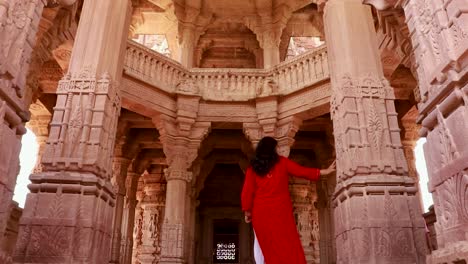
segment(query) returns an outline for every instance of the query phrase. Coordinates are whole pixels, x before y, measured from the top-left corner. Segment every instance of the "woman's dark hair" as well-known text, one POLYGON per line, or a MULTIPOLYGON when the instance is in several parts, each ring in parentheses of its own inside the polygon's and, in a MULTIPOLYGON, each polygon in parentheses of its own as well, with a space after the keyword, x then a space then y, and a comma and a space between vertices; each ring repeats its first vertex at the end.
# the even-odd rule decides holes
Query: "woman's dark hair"
POLYGON ((277 142, 274 138, 270 137, 265 137, 260 140, 257 146, 254 157, 250 163, 255 173, 260 176, 263 177, 267 175, 273 167, 279 160, 279 156, 276 151, 277 142))

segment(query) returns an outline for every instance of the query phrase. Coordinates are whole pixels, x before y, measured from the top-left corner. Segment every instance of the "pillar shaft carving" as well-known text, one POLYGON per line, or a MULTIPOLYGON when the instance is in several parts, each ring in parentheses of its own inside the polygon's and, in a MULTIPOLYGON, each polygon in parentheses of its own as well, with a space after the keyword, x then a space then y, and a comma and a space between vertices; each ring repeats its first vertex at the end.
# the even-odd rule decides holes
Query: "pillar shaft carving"
POLYGON ((127 171, 130 164, 131 160, 127 158, 117 157, 113 157, 113 180, 115 180, 114 186, 117 189, 116 194, 116 202, 115 204, 113 233, 111 251, 111 258, 110 263, 119 263, 120 256, 121 250, 122 228, 122 221, 124 205, 124 200, 126 192, 126 184, 127 171))
POLYGON ((148 264, 159 262, 161 255, 161 234, 165 208, 166 188, 166 184, 163 182, 164 178, 164 174, 162 169, 158 172, 153 171, 148 174, 143 175, 143 195, 142 199, 139 203, 139 209, 138 214, 136 217, 136 226, 135 232, 137 233, 135 242, 136 246, 136 259, 139 263, 148 264))
POLYGON ((433 251, 428 258, 428 263, 446 263, 453 262, 461 258, 468 259, 468 237, 465 231, 468 227, 467 209, 464 205, 468 200, 466 191, 468 184, 468 156, 465 151, 468 145, 468 84, 467 79, 468 73, 466 65, 468 60, 465 55, 468 50, 467 11, 454 12, 450 10, 462 10, 466 3, 456 2, 443 3, 436 1, 415 0, 404 2, 403 7, 414 48, 413 52, 417 61, 416 70, 418 76, 421 99, 418 106, 420 114, 418 120, 423 125, 419 135, 428 137, 424 149, 429 175, 429 191, 433 194, 434 205, 437 221, 435 225, 437 237, 438 250, 433 251))
MULTIPOLYGON (((21 145, 21 137, 26 131, 23 124, 29 119, 28 109, 30 102, 26 77, 28 70, 33 46, 45 1, 17 0, 10 1, 0 1, 0 45, 1 49, 0 56, 0 147, 0 187, 0 245, 3 245, 8 221, 11 213, 10 206, 19 169, 19 156, 21 145)), ((11 263, 11 252, 2 246, 0 250, 0 263, 11 263)))
POLYGON ((175 4, 175 13, 178 19, 178 29, 179 35, 178 37, 181 49, 180 54, 180 63, 188 68, 192 68, 194 65, 194 58, 195 46, 199 39, 200 35, 202 35, 207 26, 211 20, 213 14, 202 14, 201 12, 202 6, 196 6, 201 4, 199 3, 188 3, 183 6, 179 4, 175 4))
POLYGON ((19 237, 14 258, 14 262, 41 263, 53 262, 70 263, 80 262, 97 263, 108 263, 110 255, 101 252, 110 252, 112 228, 109 224, 112 220, 115 195, 110 182, 112 169, 112 159, 117 122, 120 109, 119 88, 116 84, 121 76, 123 57, 115 54, 124 54, 123 43, 127 35, 129 15, 131 10, 130 1, 119 1, 107 0, 95 1, 85 0, 84 2, 68 73, 59 83, 57 91, 57 101, 50 128, 49 138, 42 159, 43 171, 30 176, 31 184, 20 226, 19 237))
POLYGON ((415 149, 417 141, 419 138, 418 130, 420 129, 420 126, 416 124, 415 120, 402 120, 402 124, 404 132, 402 139, 402 144, 404 152, 408 165, 408 172, 409 176, 419 180, 419 177, 416 169, 414 148, 415 149))
POLYGON ((53 120, 50 126, 50 134, 42 160, 44 170, 80 170, 92 173, 103 179, 109 180, 111 176, 112 159, 114 139, 120 107, 120 97, 116 86, 109 75, 105 73, 98 77, 95 69, 86 68, 79 72, 66 76, 59 83, 57 93, 58 97, 53 120))
POLYGON ((447 263, 468 258, 468 247, 466 231, 468 225, 467 210, 463 205, 467 200, 465 191, 468 184, 468 155, 463 151, 467 145, 468 132, 467 122, 468 116, 467 105, 468 99, 467 69, 466 64, 468 60, 465 55, 468 49, 468 45, 466 11, 462 11, 465 3, 418 0, 410 1, 382 0, 368 0, 368 2, 380 10, 395 7, 402 7, 404 11, 411 38, 415 60, 415 70, 417 74, 420 101, 418 106, 419 114, 418 121, 423 125, 419 135, 428 137, 424 149, 429 175, 429 191, 433 194, 435 212, 438 220, 435 225, 437 236, 438 250, 433 251, 427 259, 428 263, 447 263))
POLYGON ((403 151, 394 103, 393 91, 384 77, 376 43, 376 37, 370 7, 365 6, 358 0, 329 0, 325 7, 324 16, 326 35, 330 57, 332 90, 331 113, 333 121, 337 162, 337 185, 334 196, 335 235, 337 251, 337 263, 372 263, 379 262, 424 263, 427 250, 425 235, 425 227, 416 193, 418 189, 415 180, 408 177, 408 169, 403 151), (352 34, 359 30, 359 35, 352 34), (342 22, 337 23, 338 16, 342 22))
POLYGON ((120 263, 125 264, 131 264, 132 262, 133 250, 135 242, 135 223, 137 223, 135 220, 136 214, 137 200, 136 198, 138 185, 141 173, 134 172, 132 169, 129 169, 126 179, 126 193, 122 225, 122 235, 120 257, 120 263))
POLYGON ((186 200, 187 190, 191 188, 193 177, 191 169, 193 163, 197 156, 202 141, 208 134, 210 127, 210 123, 196 121, 198 109, 197 103, 199 99, 193 100, 194 96, 187 95, 187 99, 192 102, 191 108, 195 114, 188 114, 188 112, 179 112, 176 119, 161 115, 155 121, 160 134, 160 138, 169 168, 164 170, 167 183, 166 200, 164 219, 162 230, 161 253, 161 258, 160 263, 185 263, 187 255, 186 253, 187 247, 188 231, 186 228, 186 222, 188 210, 186 200))
POLYGON ((38 145, 38 150, 36 163, 35 167, 33 171, 34 173, 38 173, 42 172, 42 167, 41 160, 46 144, 47 139, 49 135, 49 124, 51 120, 52 116, 44 106, 39 102, 31 104, 30 109, 31 114, 31 118, 27 124, 27 127, 33 132, 36 137, 36 141, 38 145))
POLYGON ((298 230, 304 250, 305 255, 308 263, 320 263, 319 238, 320 240, 318 212, 314 205, 317 200, 316 186, 309 183, 298 182, 296 183, 290 184, 291 199, 293 203, 294 211, 298 230))

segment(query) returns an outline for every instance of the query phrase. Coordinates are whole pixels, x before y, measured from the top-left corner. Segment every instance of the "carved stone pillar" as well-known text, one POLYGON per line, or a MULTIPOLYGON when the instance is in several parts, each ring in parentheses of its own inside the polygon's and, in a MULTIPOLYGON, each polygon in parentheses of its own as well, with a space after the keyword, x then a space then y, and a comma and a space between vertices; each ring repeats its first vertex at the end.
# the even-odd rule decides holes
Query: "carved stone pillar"
POLYGON ((201 2, 188 2, 184 5, 179 3, 174 6, 175 10, 175 14, 178 19, 178 40, 180 44, 180 63, 188 68, 194 67, 194 59, 195 47, 201 34, 203 33, 206 26, 210 23, 212 14, 208 12, 201 13, 202 9, 201 2))
MULTIPOLYGON (((320 261, 323 263, 336 263, 336 257, 335 255, 336 251, 334 237, 333 211, 332 202, 332 197, 335 187, 335 181, 336 175, 330 175, 326 178, 322 178, 317 184, 317 193, 318 197, 317 206, 319 221, 319 230, 318 237, 315 229, 313 237, 314 242, 318 242, 320 251, 320 261)), ((317 245, 316 243, 313 244, 317 245)))
POLYGON ((324 12, 325 32, 328 49, 332 88, 331 114, 333 121, 337 161, 337 184, 334 196, 335 235, 337 251, 337 263, 424 263, 427 250, 424 221, 422 217, 418 199, 416 195, 418 189, 415 180, 408 176, 408 170, 403 151, 394 103, 394 92, 384 77, 376 43, 376 36, 370 7, 363 5, 360 0, 329 0, 326 5, 324 12))
POLYGON ((294 213, 298 231, 299 232, 307 263, 320 263, 320 251, 318 247, 319 233, 318 212, 314 205, 317 199, 316 185, 304 180, 298 179, 293 179, 290 183, 290 187, 291 199, 293 203, 294 213))
POLYGON ((267 69, 272 67, 280 63, 280 52, 279 47, 280 41, 274 37, 274 33, 272 32, 265 32, 264 35, 262 49, 263 47, 263 54, 264 68, 267 69))
POLYGON ((468 236, 466 231, 468 227, 468 213, 465 204, 468 199, 466 193, 468 182, 468 157, 467 153, 468 145, 468 105, 467 59, 466 55, 468 48, 466 2, 452 1, 437 1, 417 0, 407 1, 385 0, 364 0, 380 10, 391 8, 403 8, 410 33, 414 56, 414 67, 417 74, 419 100, 418 109, 420 114, 417 121, 423 125, 419 136, 428 137, 424 149, 429 175, 429 191, 433 194, 435 212, 437 220, 435 224, 437 236, 438 249, 432 252, 427 259, 427 263, 455 263, 468 258, 468 236))
POLYGON ((188 233, 186 229, 186 215, 189 210, 186 205, 187 188, 191 188, 192 177, 191 166, 198 154, 198 150, 202 141, 209 132, 210 123, 206 122, 196 122, 200 97, 193 95, 195 87, 189 87, 180 87, 177 99, 178 109, 176 118, 172 118, 164 115, 159 116, 154 120, 161 136, 160 137, 169 167, 165 170, 165 174, 167 183, 166 192, 166 204, 162 231, 161 252, 161 258, 160 263, 186 263, 186 241, 188 233))
POLYGON ((429 191, 433 194, 435 212, 437 220, 435 224, 438 248, 427 259, 428 263, 455 263, 462 259, 468 259, 468 210, 465 205, 468 201, 468 122, 468 59, 466 55, 468 51, 468 14, 466 8, 466 2, 450 1, 433 1, 415 0, 406 2, 403 6, 414 49, 421 101, 418 106, 419 114, 418 121, 423 125, 419 135, 427 137, 424 149, 429 175, 429 191))
POLYGON ((134 172, 132 169, 129 169, 126 179, 126 194, 124 209, 124 220, 122 224, 122 234, 123 234, 121 250, 121 263, 126 264, 132 264, 133 247, 134 248, 135 219, 137 202, 136 196, 138 184, 141 173, 134 172))
POLYGON ((187 233, 186 238, 187 236, 186 246, 187 250, 186 252, 187 264, 194 264, 196 260, 195 259, 195 233, 196 225, 195 227, 196 221, 196 209, 198 205, 196 198, 196 191, 194 187, 187 188, 186 205, 188 211, 186 220, 187 222, 186 227, 187 225, 187 233))
MULTIPOLYGON (((136 199, 137 197, 137 204, 135 210, 135 216, 133 236, 133 242, 132 259, 131 263, 136 263, 138 254, 138 248, 141 244, 142 246, 143 226, 143 215, 144 211, 141 207, 141 203, 143 200, 145 195, 143 191, 144 182, 143 181, 143 177, 141 176, 138 181, 137 186, 136 199)), ((123 249, 123 244, 122 247, 123 249)))
POLYGON ((419 180, 419 177, 416 169, 414 148, 415 149, 417 141, 419 138, 418 131, 420 127, 416 124, 415 120, 402 120, 402 124, 404 133, 402 140, 402 144, 404 152, 408 165, 408 172, 409 176, 419 180))
POLYGON ((52 116, 45 107, 39 102, 30 105, 31 116, 31 120, 27 123, 27 127, 33 132, 36 137, 36 141, 38 144, 38 151, 36 163, 35 167, 33 171, 35 173, 43 172, 42 171, 41 158, 44 152, 46 144, 47 139, 49 135, 49 124, 51 120, 52 116))
MULTIPOLYGON (((28 109, 30 101, 26 79, 35 38, 45 1, 7 0, 0 0, 0 45, 1 49, 0 56, 0 176, 0 245, 4 245, 3 241, 6 237, 6 230, 11 211, 12 198, 17 176, 19 171, 19 155, 21 147, 21 137, 26 131, 23 124, 29 119, 28 109)), ((3 246, 0 249, 0 263, 11 263, 11 251, 3 246)))
POLYGON ((125 182, 126 184, 127 171, 131 161, 130 159, 121 157, 114 157, 113 162, 113 177, 115 181, 115 186, 117 190, 116 195, 116 199, 114 217, 113 235, 112 240, 111 255, 111 259, 109 263, 119 263, 120 257, 122 233, 122 218, 123 214, 124 200, 126 193, 126 189, 125 182))
POLYGON ((195 44, 195 33, 196 35, 195 29, 195 25, 191 24, 190 24, 183 26, 182 35, 182 42, 180 46, 180 63, 186 67, 191 69, 194 65, 194 61, 195 44))
POLYGON ((95 263, 108 263, 110 256, 111 225, 114 202, 114 193, 110 182, 112 167, 112 159, 117 121, 120 110, 120 100, 118 82, 121 77, 124 47, 126 41, 131 5, 130 1, 101 0, 97 1, 85 0, 83 7, 68 74, 60 81, 57 91, 57 102, 51 125, 49 138, 42 159, 43 172, 31 175, 30 194, 28 194, 23 216, 20 223, 19 239, 14 258, 17 263, 45 263, 49 262, 72 263, 80 262, 95 263))
POLYGON ((161 233, 164 216, 166 191, 166 185, 164 182, 164 175, 162 166, 158 166, 157 168, 153 169, 147 174, 143 175, 143 196, 140 205, 140 216, 138 216, 137 225, 141 225, 141 235, 139 233, 136 250, 136 260, 138 263, 145 264, 158 263, 161 256, 161 233))
MULTIPOLYGON (((192 175, 190 171, 187 171, 188 167, 184 167, 176 161, 174 165, 165 170, 167 184, 165 217, 164 220, 162 234, 163 235, 162 240, 161 263, 185 263, 184 257, 185 233, 185 214, 187 213, 186 202, 186 191, 187 185, 192 181, 192 175)), ((183 151, 176 154, 182 158, 185 158, 183 151)))

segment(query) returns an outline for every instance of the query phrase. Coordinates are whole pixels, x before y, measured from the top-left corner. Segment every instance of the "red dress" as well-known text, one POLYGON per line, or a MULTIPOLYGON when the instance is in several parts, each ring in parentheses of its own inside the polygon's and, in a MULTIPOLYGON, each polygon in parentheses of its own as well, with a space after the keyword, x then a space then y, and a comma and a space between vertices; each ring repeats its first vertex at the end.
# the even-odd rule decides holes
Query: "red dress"
POLYGON ((280 157, 279 162, 275 165, 267 176, 263 177, 258 176, 250 166, 247 170, 241 198, 243 211, 250 211, 252 214, 252 222, 257 238, 265 259, 265 264, 306 264, 304 253, 296 226, 293 214, 293 209, 290 196, 288 176, 294 176, 316 181, 320 178, 320 169, 303 167, 285 157, 280 157))

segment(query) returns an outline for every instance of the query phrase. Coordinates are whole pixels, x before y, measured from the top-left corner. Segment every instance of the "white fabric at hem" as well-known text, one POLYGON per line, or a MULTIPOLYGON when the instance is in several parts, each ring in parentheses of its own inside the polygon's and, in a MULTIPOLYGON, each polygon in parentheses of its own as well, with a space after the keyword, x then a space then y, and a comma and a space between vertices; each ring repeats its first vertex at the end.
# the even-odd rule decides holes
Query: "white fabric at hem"
POLYGON ((254 237, 255 235, 254 244, 254 256, 256 264, 264 264, 264 257, 259 244, 254 230, 254 237))

